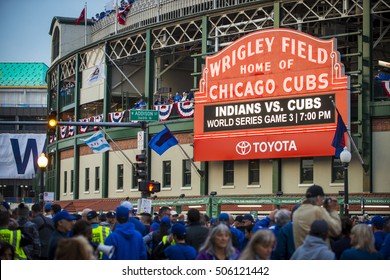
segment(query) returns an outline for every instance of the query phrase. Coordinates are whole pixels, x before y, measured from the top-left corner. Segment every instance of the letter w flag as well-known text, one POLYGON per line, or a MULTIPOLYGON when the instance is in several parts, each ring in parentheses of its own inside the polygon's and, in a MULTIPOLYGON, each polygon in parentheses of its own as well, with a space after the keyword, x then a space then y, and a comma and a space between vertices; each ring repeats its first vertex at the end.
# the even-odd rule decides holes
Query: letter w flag
POLYGON ((94 153, 102 153, 113 149, 111 147, 109 144, 101 132, 102 131, 98 131, 90 137, 86 139, 80 139, 83 141, 91 148, 94 153))
POLYGON ((169 148, 178 144, 177 140, 166 126, 165 125, 165 129, 164 129, 153 137, 149 142, 149 147, 152 149, 161 156, 164 152, 168 150, 169 148))
POLYGON ((344 133, 347 132, 347 129, 345 124, 340 114, 338 114, 337 126, 334 137, 332 142, 332 146, 336 149, 335 152, 335 157, 338 158, 340 157, 340 154, 345 146, 345 142, 344 133))

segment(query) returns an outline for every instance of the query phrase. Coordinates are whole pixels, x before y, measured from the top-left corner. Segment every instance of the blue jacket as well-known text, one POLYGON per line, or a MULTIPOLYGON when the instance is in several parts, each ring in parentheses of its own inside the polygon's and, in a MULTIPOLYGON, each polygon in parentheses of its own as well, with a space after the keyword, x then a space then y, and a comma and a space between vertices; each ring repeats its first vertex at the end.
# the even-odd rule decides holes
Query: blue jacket
POLYGON ((295 247, 293 235, 293 226, 292 222, 289 222, 289 223, 282 227, 278 232, 276 242, 276 247, 273 252, 271 256, 271 259, 278 260, 289 260, 294 252, 295 251, 295 247))
POLYGON ((135 227, 135 231, 136 230, 141 233, 142 236, 145 236, 147 234, 145 225, 138 219, 134 217, 130 217, 128 221, 128 223, 132 223, 135 227))
POLYGON ((329 249, 327 244, 322 238, 310 235, 307 235, 305 239, 303 244, 299 247, 295 251, 290 260, 335 260, 335 254, 329 249))
POLYGON ((235 241, 233 236, 233 239, 233 244, 240 252, 243 248, 245 236, 245 234, 241 231, 236 228, 230 226, 230 230, 232 234, 233 235, 235 235, 236 240, 235 241))
POLYGON ((388 233, 385 238, 382 244, 380 251, 384 259, 390 260, 390 233, 388 233))
MULTIPOLYGON (((107 238, 104 244, 116 247, 112 257, 109 259, 114 260, 147 260, 147 254, 146 247, 141 234, 135 229, 134 224, 127 222, 128 223, 121 224, 117 223, 114 230, 107 238)), ((109 258, 105 255, 103 255, 103 259, 108 260, 109 258)))
POLYGON ((381 249, 381 247, 387 235, 387 233, 383 231, 377 231, 375 232, 374 233, 375 245, 375 249, 378 251, 382 250, 381 249))
POLYGON ((381 254, 381 253, 378 252, 370 253, 367 251, 354 248, 350 248, 352 249, 348 249, 343 252, 340 258, 340 260, 382 260, 383 258, 381 254))

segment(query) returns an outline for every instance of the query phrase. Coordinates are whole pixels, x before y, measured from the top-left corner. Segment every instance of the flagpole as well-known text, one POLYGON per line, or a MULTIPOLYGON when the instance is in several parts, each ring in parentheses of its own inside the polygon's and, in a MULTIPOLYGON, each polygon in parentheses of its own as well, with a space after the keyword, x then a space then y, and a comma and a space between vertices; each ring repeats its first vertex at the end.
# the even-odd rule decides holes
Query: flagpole
POLYGON ((123 72, 110 57, 107 53, 105 49, 103 48, 105 55, 107 56, 109 60, 117 69, 122 75, 130 84, 142 98, 143 95, 140 92, 135 86, 127 77, 123 72))
POLYGON ((121 153, 131 164, 135 169, 135 164, 129 159, 123 151, 117 144, 109 135, 109 134, 106 133, 104 129, 101 129, 102 132, 103 130, 103 132, 110 140, 121 153))
POLYGON ((85 47, 87 44, 87 17, 88 19, 87 14, 87 2, 85 2, 85 21, 84 19, 85 23, 85 47))
MULTIPOLYGON (((189 157, 189 156, 184 149, 177 140, 179 147, 187 158, 188 159, 190 160, 191 164, 194 168, 200 177, 203 177, 204 173, 203 171, 198 168, 192 158, 189 157)), ((165 126, 169 131, 169 129, 165 123, 162 124, 165 126)))
POLYGON ((116 8, 115 23, 115 34, 119 33, 118 32, 118 0, 116 0, 116 5, 115 10, 116 8))
MULTIPOLYGON (((359 160, 365 172, 368 172, 367 167, 364 162, 355 143, 351 135, 348 127, 346 127, 346 132, 354 149, 355 150, 359 160)), ((335 109, 339 116, 340 115, 341 115, 333 99, 331 99, 331 101, 335 109)))
POLYGON ((195 164, 195 163, 192 158, 189 157, 189 156, 180 144, 179 142, 178 145, 187 158, 188 159, 190 160, 192 166, 193 166, 200 177, 203 177, 204 172, 198 168, 195 164))

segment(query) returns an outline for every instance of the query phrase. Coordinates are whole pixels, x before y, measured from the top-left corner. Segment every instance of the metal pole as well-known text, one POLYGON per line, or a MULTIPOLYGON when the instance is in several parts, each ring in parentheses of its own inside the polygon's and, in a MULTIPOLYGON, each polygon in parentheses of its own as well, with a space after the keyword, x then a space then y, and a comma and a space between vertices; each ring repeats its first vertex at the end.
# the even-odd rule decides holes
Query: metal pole
POLYGON ((39 198, 40 206, 43 214, 44 212, 44 168, 40 168, 41 173, 40 176, 40 193, 39 198))
POLYGON ((347 163, 345 163, 343 164, 344 168, 344 215, 347 216, 349 215, 349 205, 348 188, 349 188, 348 183, 348 168, 349 164, 347 163))

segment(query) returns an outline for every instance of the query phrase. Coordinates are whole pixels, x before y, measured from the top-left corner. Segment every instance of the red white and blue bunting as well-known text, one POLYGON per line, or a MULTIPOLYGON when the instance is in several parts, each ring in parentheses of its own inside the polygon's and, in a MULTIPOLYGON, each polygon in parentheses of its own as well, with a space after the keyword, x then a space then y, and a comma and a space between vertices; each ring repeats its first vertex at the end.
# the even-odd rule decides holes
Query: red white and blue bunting
MULTIPOLYGON (((90 118, 90 121, 93 122, 103 122, 103 114, 101 114, 90 118)), ((94 131, 98 131, 99 129, 99 127, 97 126, 95 126, 93 127, 94 131)))
POLYGON ((49 143, 51 143, 56 142, 57 138, 56 139, 56 135, 50 135, 49 139, 49 143))
MULTIPOLYGON (((181 118, 189 118, 193 117, 194 113, 194 103, 190 101, 184 101, 171 104, 159 105, 154 105, 153 109, 159 112, 159 121, 165 121, 169 119, 176 109, 181 118)), ((122 123, 127 111, 130 117, 130 110, 125 111, 108 113, 108 117, 110 122, 114 122, 118 123, 122 123)), ((75 134, 75 126, 60 126, 60 139, 64 139, 68 137, 73 137, 75 134)), ((103 122, 104 119, 103 114, 98 114, 100 115, 89 117, 90 118, 79 119, 79 122, 103 122)), ((89 126, 79 126, 79 133, 83 134, 90 131, 89 126)), ((388 80, 386 86, 383 82, 384 89, 390 98, 390 86, 388 80)), ((56 136, 51 136, 49 139, 50 143, 57 141, 56 136)), ((99 127, 94 125, 93 130, 98 131, 99 127)), ((129 122, 136 123, 140 121, 133 121, 129 120, 129 122)))
POLYGON ((67 135, 67 128, 69 127, 65 126, 60 126, 60 139, 64 139, 67 135))
POLYGON ((172 114, 173 104, 170 104, 166 105, 155 105, 153 109, 159 111, 159 117, 160 121, 164 121, 168 119, 171 115, 172 114))
POLYGON ((194 109, 193 102, 189 101, 184 101, 186 102, 180 102, 176 103, 178 112, 181 117, 184 118, 189 118, 193 117, 194 113, 194 109))
POLYGON ((390 97, 390 81, 382 81, 382 86, 387 96, 390 97))
POLYGON ((68 137, 70 137, 74 136, 75 130, 74 131, 74 126, 68 126, 68 137))
POLYGON ((109 113, 109 118, 110 122, 120 123, 123 120, 125 111, 121 111, 123 112, 117 112, 109 113))
MULTIPOLYGON (((83 134, 87 132, 88 128, 88 126, 80 126, 79 130, 81 135, 82 134, 83 134)), ((90 120, 87 118, 83 119, 78 120, 81 122, 87 122, 90 120)))

